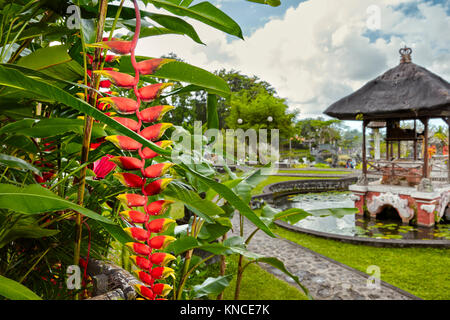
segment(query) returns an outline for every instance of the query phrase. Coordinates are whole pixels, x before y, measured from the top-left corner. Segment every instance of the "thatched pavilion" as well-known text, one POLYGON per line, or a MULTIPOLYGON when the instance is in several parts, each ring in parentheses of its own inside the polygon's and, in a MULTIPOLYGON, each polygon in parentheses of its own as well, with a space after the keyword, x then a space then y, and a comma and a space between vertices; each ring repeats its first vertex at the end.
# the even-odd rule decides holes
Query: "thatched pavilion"
POLYGON ((355 197, 355 205, 360 209, 360 214, 364 214, 365 207, 373 218, 387 206, 395 207, 403 222, 408 223, 413 219, 418 225, 433 226, 435 221, 443 217, 448 206, 450 197, 450 155, 431 157, 429 146, 429 120, 433 118, 442 118, 450 127, 450 84, 439 76, 422 67, 411 62, 412 49, 406 47, 400 50, 401 58, 400 64, 368 83, 358 90, 329 106, 324 113, 341 120, 362 120, 363 138, 362 155, 363 163, 362 174, 357 185, 349 186, 355 197), (370 127, 375 135, 375 150, 373 159, 367 153, 367 131, 370 127), (386 151, 382 160, 380 153, 380 129, 385 130, 386 151), (368 175, 379 175, 381 179, 374 182, 368 182, 368 175), (402 127, 400 123, 407 120, 414 123, 408 128, 402 127), (422 123, 422 131, 418 132, 418 121, 422 123))

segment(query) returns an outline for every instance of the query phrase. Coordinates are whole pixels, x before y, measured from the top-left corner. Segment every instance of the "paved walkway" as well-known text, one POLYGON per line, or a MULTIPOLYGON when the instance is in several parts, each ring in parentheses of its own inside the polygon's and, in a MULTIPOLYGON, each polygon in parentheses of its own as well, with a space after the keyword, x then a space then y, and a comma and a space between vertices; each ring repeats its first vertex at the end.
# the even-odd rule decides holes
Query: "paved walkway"
MULTIPOLYGON (((282 238, 272 238, 268 236, 262 231, 258 231, 249 244, 249 250, 267 256, 272 256, 282 260, 289 271, 293 274, 299 277, 301 283, 308 288, 311 295, 317 300, 409 300, 417 298, 410 294, 382 281, 378 288, 371 288, 368 284, 368 275, 312 251, 297 244, 282 238)), ((295 282, 277 269, 265 264, 259 265, 279 278, 284 280, 295 286, 295 282)), ((246 236, 256 228, 245 219, 244 230, 246 236)), ((239 231, 239 219, 237 214, 233 219, 233 228, 236 235, 239 231)))

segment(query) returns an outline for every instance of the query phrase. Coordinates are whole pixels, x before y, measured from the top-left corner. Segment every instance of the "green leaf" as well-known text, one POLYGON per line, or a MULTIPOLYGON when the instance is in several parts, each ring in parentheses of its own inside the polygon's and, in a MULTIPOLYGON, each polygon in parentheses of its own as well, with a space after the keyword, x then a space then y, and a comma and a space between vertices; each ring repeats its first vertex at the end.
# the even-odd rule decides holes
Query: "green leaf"
POLYGON ((193 290, 194 296, 195 299, 200 298, 204 296, 211 295, 215 296, 219 294, 227 287, 228 287, 234 275, 230 275, 222 276, 215 278, 210 277, 205 280, 202 284, 194 286, 192 290, 193 290))
POLYGON ((0 295, 12 300, 42 300, 41 298, 29 289, 21 284, 15 281, 0 275, 0 295))
POLYGON ((6 235, 1 239, 0 244, 0 248, 1 248, 12 241, 19 238, 30 238, 34 239, 51 236, 55 235, 61 231, 55 230, 42 228, 36 225, 30 224, 32 225, 14 225, 11 229, 7 230, 6 235))
POLYGON ((38 175, 40 175, 40 170, 39 170, 35 167, 22 159, 4 154, 0 154, 0 164, 2 164, 8 167, 16 169, 19 169, 31 171, 38 175))
POLYGON ((273 6, 271 7, 277 7, 281 5, 281 1, 279 0, 245 0, 247 1, 257 3, 273 6))
POLYGON ((204 23, 214 28, 243 39, 242 31, 239 25, 232 19, 222 11, 210 3, 208 2, 202 2, 192 6, 188 7, 178 4, 180 1, 162 0, 149 0, 148 2, 153 4, 158 8, 162 8, 176 15, 189 17, 204 23))
POLYGON ((195 238, 190 236, 183 236, 178 239, 170 244, 167 248, 166 252, 173 252, 174 255, 178 255, 189 250, 196 248, 198 248, 200 245, 199 241, 195 238))
POLYGON ((207 128, 210 129, 219 129, 219 118, 217 110, 217 95, 208 93, 207 98, 207 128))
POLYGON ((110 220, 97 213, 59 197, 47 189, 42 187, 38 184, 30 185, 24 188, 17 187, 9 184, 0 184, 0 208, 22 213, 27 214, 36 214, 71 209, 80 213, 92 219, 111 224, 115 224, 110 220))

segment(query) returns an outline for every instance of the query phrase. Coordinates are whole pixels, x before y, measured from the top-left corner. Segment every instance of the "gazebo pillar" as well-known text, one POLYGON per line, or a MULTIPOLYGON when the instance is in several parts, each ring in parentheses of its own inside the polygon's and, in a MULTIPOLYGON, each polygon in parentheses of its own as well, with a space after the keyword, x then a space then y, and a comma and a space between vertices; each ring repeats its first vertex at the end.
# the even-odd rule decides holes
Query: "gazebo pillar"
POLYGON ((374 134, 374 159, 376 160, 380 160, 380 133, 378 128, 374 128, 373 130, 374 134))
POLYGON ((367 120, 363 120, 363 127, 362 145, 362 178, 363 178, 362 182, 363 185, 367 185, 368 182, 367 177, 367 156, 366 137, 366 128, 368 124, 368 122, 367 120))
POLYGON ((447 181, 450 185, 450 150, 450 117, 443 117, 442 119, 447 123, 448 127, 449 134, 448 135, 448 142, 447 140, 448 146, 448 152, 447 157, 448 155, 447 164, 447 170, 448 172, 447 181))
POLYGON ((429 164, 428 153, 428 126, 429 120, 428 118, 424 118, 420 120, 423 122, 424 126, 424 130, 423 149, 423 157, 424 161, 423 168, 423 178, 428 178, 429 176, 429 172, 428 168, 429 164))

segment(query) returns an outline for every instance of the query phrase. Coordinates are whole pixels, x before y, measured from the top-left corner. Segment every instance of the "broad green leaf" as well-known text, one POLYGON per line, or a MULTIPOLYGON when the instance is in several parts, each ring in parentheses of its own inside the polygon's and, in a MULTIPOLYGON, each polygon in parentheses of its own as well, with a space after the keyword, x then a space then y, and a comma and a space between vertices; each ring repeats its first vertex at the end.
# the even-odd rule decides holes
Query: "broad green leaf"
POLYGON ((6 231, 6 235, 1 239, 0 244, 0 248, 7 244, 16 239, 23 238, 30 238, 34 239, 51 236, 55 235, 61 231, 57 230, 49 229, 42 228, 36 225, 30 224, 32 225, 15 225, 10 229, 6 231))
MULTIPOLYGON (((236 179, 232 180, 229 180, 221 183, 223 184, 229 188, 232 189, 242 181, 242 179, 236 179)), ((206 195, 205 199, 209 200, 213 200, 214 198, 218 193, 213 189, 209 189, 206 193, 206 195)))
POLYGON ((208 93, 207 98, 207 128, 210 129, 219 129, 219 119, 217 109, 217 95, 208 93))
POLYGON ((277 7, 281 5, 281 1, 279 0, 245 0, 247 1, 257 3, 273 6, 271 7, 277 7))
POLYGON ((213 295, 215 296, 219 294, 227 287, 228 287, 233 276, 232 274, 224 276, 220 276, 216 278, 209 277, 201 284, 193 287, 194 298, 197 299, 209 295, 213 295))
POLYGON ((16 157, 4 154, 0 154, 0 164, 2 164, 8 167, 16 169, 27 170, 31 171, 38 175, 40 175, 40 170, 24 160, 16 157))
POLYGON ((43 300, 32 291, 23 285, 15 281, 0 275, 0 295, 12 300, 43 300))
POLYGON ((174 255, 178 255, 189 250, 196 248, 198 248, 200 245, 199 241, 195 238, 190 236, 183 236, 178 239, 170 244, 167 248, 166 252, 173 252, 174 255))
POLYGON ((9 184, 0 184, 0 208, 22 213, 27 214, 36 214, 71 209, 92 219, 111 224, 115 224, 110 220, 97 213, 69 201, 61 198, 47 189, 42 187, 38 184, 30 185, 24 188, 17 187, 9 184))

